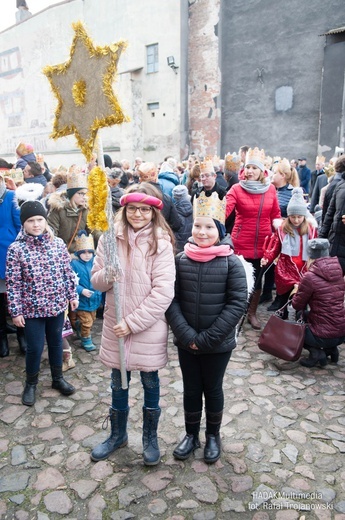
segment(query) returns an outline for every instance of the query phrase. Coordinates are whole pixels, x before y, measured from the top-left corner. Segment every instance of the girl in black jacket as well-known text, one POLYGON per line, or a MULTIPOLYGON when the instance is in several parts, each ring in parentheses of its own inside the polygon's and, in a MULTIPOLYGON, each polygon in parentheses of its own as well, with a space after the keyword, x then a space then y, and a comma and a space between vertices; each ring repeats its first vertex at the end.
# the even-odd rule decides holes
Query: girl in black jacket
POLYGON ((212 193, 208 198, 203 192, 193 200, 194 219, 192 234, 182 253, 176 256, 176 274, 175 297, 166 313, 167 320, 174 334, 174 342, 177 346, 184 387, 184 407, 186 435, 173 452, 175 459, 186 460, 196 448, 200 448, 199 435, 203 395, 205 400, 206 422, 206 443, 204 451, 204 459, 206 463, 214 463, 220 458, 220 428, 224 406, 223 377, 232 352, 236 345, 235 333, 237 325, 246 308, 248 292, 246 274, 242 261, 234 254, 230 237, 225 234, 225 201, 219 199, 217 193, 212 193))

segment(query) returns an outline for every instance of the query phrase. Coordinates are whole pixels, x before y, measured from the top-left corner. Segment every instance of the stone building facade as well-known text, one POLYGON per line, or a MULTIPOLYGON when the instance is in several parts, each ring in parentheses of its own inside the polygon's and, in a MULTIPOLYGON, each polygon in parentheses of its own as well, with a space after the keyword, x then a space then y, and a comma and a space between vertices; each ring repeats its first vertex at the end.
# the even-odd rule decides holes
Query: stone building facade
POLYGON ((114 159, 142 157, 146 160, 160 161, 168 153, 182 160, 192 151, 201 155, 223 154, 236 150, 243 144, 262 147, 270 154, 291 158, 306 154, 311 167, 317 153, 323 153, 327 159, 334 155, 335 147, 344 148, 345 5, 343 0, 301 2, 297 0, 203 0, 125 0, 65 0, 0 33, 0 155, 10 160, 20 139, 27 140, 55 164, 81 161, 73 136, 53 141, 49 139, 56 103, 42 70, 45 65, 64 63, 68 58, 73 35, 72 22, 82 20, 95 44, 105 45, 122 38, 128 41, 128 48, 120 59, 117 79, 113 86, 129 119, 131 123, 100 130, 104 149, 114 159))

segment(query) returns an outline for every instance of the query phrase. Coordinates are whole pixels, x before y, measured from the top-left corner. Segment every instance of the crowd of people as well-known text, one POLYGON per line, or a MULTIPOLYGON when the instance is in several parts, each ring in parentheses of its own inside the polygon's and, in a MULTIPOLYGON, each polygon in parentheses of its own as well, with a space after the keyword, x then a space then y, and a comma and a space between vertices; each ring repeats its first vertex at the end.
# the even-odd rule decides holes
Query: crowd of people
POLYGON ((53 387, 64 395, 71 395, 76 389, 64 379, 64 372, 75 367, 68 336, 74 333, 80 340, 80 347, 89 353, 98 349, 92 339, 92 328, 96 317, 104 319, 99 357, 111 371, 110 436, 91 451, 93 461, 105 460, 115 451, 128 443, 129 387, 132 371, 139 371, 143 389, 143 462, 150 467, 160 462, 157 430, 161 413, 159 372, 167 363, 168 328, 172 330, 181 368, 184 390, 185 435, 172 453, 177 460, 186 460, 200 445, 199 435, 204 404, 206 421, 204 459, 210 465, 221 456, 220 430, 224 405, 223 376, 236 343, 238 324, 245 315, 249 324, 259 334, 263 326, 257 315, 259 305, 268 302, 268 311, 277 311, 289 303, 306 321, 305 348, 310 354, 299 361, 304 367, 324 366, 339 359, 338 347, 345 340, 345 154, 326 163, 324 156, 317 156, 314 171, 308 169, 306 157, 302 156, 297 161, 268 156, 261 148, 244 146, 223 158, 190 156, 180 163, 172 156, 163 157, 159 164, 136 158, 132 168, 129 160, 113 161, 108 154, 103 157, 112 206, 119 272, 109 270, 107 259, 109 238, 88 226, 88 175, 98 163, 96 154, 86 166, 69 165, 50 170, 43 156, 26 143, 20 143, 16 149, 17 159, 13 164, 0 158, 0 358, 10 355, 7 333, 16 333, 20 349, 26 360, 26 377, 22 400, 23 405, 34 406, 42 353, 46 341, 53 387), (122 382, 125 369, 126 385, 122 382))

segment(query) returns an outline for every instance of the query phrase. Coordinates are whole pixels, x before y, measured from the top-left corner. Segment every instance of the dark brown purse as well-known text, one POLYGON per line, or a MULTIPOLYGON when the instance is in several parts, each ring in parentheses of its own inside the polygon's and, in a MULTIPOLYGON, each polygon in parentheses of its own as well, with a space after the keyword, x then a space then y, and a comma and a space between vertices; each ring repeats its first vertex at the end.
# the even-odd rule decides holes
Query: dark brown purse
POLYGON ((285 308, 289 303, 288 301, 283 307, 270 316, 260 336, 258 345, 261 350, 286 361, 295 361, 299 359, 303 348, 306 324, 301 320, 295 321, 283 320, 282 318, 285 308))

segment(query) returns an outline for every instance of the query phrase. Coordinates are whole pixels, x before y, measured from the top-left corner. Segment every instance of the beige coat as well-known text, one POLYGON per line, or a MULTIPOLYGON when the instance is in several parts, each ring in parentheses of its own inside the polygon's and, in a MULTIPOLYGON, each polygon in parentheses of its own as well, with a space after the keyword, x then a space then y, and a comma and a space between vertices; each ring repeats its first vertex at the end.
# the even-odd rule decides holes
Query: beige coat
MULTIPOLYGON (((49 225, 53 230, 54 234, 63 240, 68 247, 69 252, 72 253, 75 251, 75 241, 70 242, 75 232, 78 223, 77 233, 79 230, 85 230, 89 233, 91 232, 87 226, 87 221, 88 209, 84 208, 81 208, 77 211, 75 211, 66 197, 64 192, 54 192, 49 198, 49 205, 50 209, 47 220, 49 225), (78 224, 80 212, 82 212, 79 224, 78 224)), ((93 232, 92 234, 95 240, 95 247, 96 247, 100 232, 93 232)))
MULTIPOLYGON (((132 333, 125 337, 125 351, 126 367, 127 371, 138 370, 146 372, 154 371, 164 367, 167 362, 167 347, 168 327, 165 316, 165 312, 169 306, 174 295, 175 267, 173 249, 168 236, 162 236, 159 240, 157 253, 153 256, 148 254, 152 231, 152 223, 136 233, 130 227, 129 236, 130 252, 127 258, 127 249, 121 227, 117 226, 117 248, 123 274, 119 281, 119 286, 122 314, 132 333)), ((114 294, 112 284, 107 284, 105 280, 104 247, 104 237, 101 237, 96 254, 91 281, 94 288, 106 293, 106 299, 100 353, 100 359, 108 367, 120 369, 118 341, 112 328, 116 325, 114 294)))

